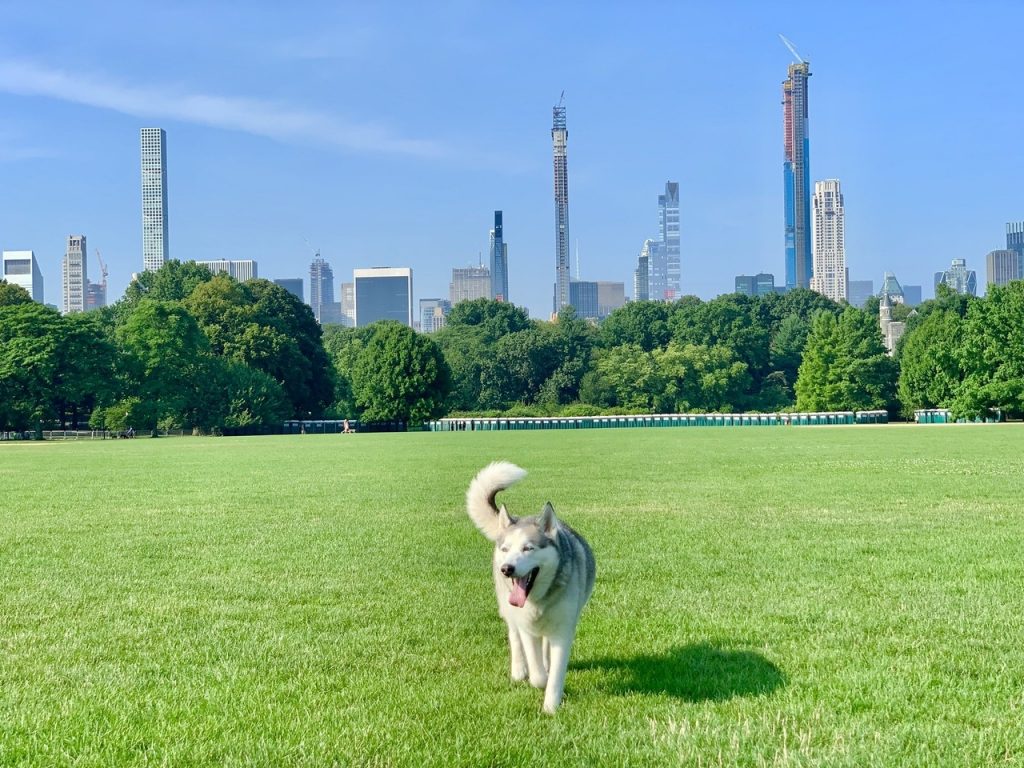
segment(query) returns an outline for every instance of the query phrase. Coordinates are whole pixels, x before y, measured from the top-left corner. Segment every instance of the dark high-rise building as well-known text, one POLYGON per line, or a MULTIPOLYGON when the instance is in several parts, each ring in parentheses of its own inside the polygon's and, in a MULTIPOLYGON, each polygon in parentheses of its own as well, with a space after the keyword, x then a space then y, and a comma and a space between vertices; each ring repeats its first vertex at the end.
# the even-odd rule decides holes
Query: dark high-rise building
POLYGON ((873 280, 849 280, 848 285, 847 300, 850 305, 856 308, 863 308, 868 299, 875 295, 873 280))
POLYGON ((304 301, 304 282, 302 278, 286 278, 284 279, 274 279, 273 283, 285 289, 297 297, 300 301, 304 301))
POLYGON ((811 192, 809 168, 808 107, 808 79, 811 74, 808 62, 801 60, 788 66, 788 78, 783 83, 784 133, 785 258, 785 270, 786 288, 809 287, 813 269, 811 239, 811 192))
POLYGON ((919 306, 922 302, 922 286, 918 285, 903 285, 904 297, 904 304, 911 308, 919 306))
POLYGON ((773 273, 760 273, 754 276, 739 275, 735 277, 735 292, 743 295, 752 296, 761 296, 776 293, 773 273))
POLYGON ((638 256, 637 263, 637 267, 634 273, 634 300, 639 301, 646 301, 651 299, 650 288, 650 254, 652 247, 656 244, 651 240, 647 240, 638 256))
POLYGON ((320 255, 318 250, 310 267, 310 299, 309 303, 318 322, 323 323, 327 321, 326 315, 331 316, 334 302, 333 279, 333 271, 330 266, 320 255))
POLYGON ((588 281, 572 280, 569 285, 570 293, 570 303, 575 310, 578 318, 593 320, 599 319, 599 304, 598 299, 599 287, 597 282, 588 281))
POLYGON ((413 292, 411 268, 376 267, 353 270, 356 327, 363 327, 379 320, 393 320, 413 328, 412 296, 413 292))
POLYGON ((597 281, 598 318, 602 319, 606 317, 614 311, 625 305, 625 284, 621 282, 607 281, 597 281))
POLYGON ((554 186, 556 237, 556 277, 553 307, 556 312, 571 302, 569 294, 570 272, 567 155, 567 140, 566 109, 561 100, 553 109, 553 126, 551 131, 553 148, 554 186))
POLYGON ((507 261, 508 251, 503 239, 503 216, 502 211, 494 211, 494 227, 491 232, 490 251, 490 262, 491 298, 500 301, 509 301, 507 261))

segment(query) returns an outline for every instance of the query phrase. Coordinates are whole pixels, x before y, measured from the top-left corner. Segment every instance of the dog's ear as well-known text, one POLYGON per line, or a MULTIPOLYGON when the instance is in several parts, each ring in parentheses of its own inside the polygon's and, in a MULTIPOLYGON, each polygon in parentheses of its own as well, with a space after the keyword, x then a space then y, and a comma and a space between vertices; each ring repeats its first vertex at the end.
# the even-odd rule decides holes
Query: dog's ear
POLYGON ((539 517, 539 523, 540 527, 545 534, 549 536, 554 536, 557 521, 553 507, 550 502, 547 502, 539 517))
POLYGON ((511 526, 517 522, 516 519, 509 515, 505 506, 501 505, 498 515, 499 530, 503 530, 511 526))

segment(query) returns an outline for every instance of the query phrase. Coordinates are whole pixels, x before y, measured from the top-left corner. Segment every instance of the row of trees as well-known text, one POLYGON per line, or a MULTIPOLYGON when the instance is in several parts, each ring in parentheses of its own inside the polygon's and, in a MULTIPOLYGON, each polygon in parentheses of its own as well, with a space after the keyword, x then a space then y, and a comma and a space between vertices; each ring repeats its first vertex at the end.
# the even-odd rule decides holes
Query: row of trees
POLYGON ((941 286, 935 301, 925 303, 908 322, 907 331, 898 348, 900 370, 898 393, 905 412, 917 408, 950 408, 956 415, 965 417, 986 416, 998 413, 1014 417, 1024 415, 1024 281, 1015 281, 1003 286, 990 286, 984 299, 955 294, 941 286))
POLYGON ((754 298, 731 294, 707 302, 688 296, 675 303, 633 302, 594 327, 565 310, 554 323, 531 320, 521 308, 484 299, 455 305, 444 329, 428 336, 388 321, 357 329, 329 326, 322 331, 307 305, 264 279, 240 283, 192 263, 172 262, 135 280, 119 303, 97 312, 64 316, 32 302, 22 289, 0 283, 0 429, 26 429, 40 424, 147 429, 159 426, 211 430, 322 416, 418 422, 449 413, 558 413, 887 409, 909 415, 917 407, 949 407, 959 416, 1024 413, 1024 281, 991 289, 983 300, 943 291, 913 312, 897 306, 894 319, 908 322, 895 358, 885 354, 879 329, 876 301, 861 309, 837 304, 807 289, 754 298))
POLYGON ((334 371, 321 342, 321 331, 308 307, 282 288, 261 279, 242 284, 192 263, 171 262, 156 272, 147 272, 131 284, 121 302, 99 311, 65 316, 31 301, 27 293, 14 286, 0 284, 0 428, 22 430, 39 425, 120 429, 193 428, 204 430, 279 422, 294 415, 319 414, 333 402, 334 371))

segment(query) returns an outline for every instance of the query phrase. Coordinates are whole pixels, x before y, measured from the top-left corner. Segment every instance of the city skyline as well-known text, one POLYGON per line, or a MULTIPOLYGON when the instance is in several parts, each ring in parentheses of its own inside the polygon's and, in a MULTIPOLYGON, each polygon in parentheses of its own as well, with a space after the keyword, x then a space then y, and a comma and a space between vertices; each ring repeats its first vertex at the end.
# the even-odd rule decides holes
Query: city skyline
POLYGON ((312 240, 340 275, 365 264, 409 264, 423 296, 444 296, 452 267, 486 253, 489 218, 499 209, 514 223, 515 268, 509 272, 509 294, 536 317, 547 317, 551 307, 551 146, 547 118, 563 87, 572 123, 572 244, 579 242, 583 279, 631 282, 638 248, 651 233, 650 192, 668 178, 680 180, 683 292, 707 299, 730 290, 736 274, 784 274, 779 85, 793 59, 776 35, 782 31, 814 65, 812 87, 813 179, 841 177, 849 211, 846 248, 851 279, 879 279, 886 269, 931 291, 932 274, 959 257, 980 268, 985 254, 1003 246, 1005 224, 1023 218, 1013 182, 1024 168, 1012 129, 1018 106, 998 95, 1013 90, 1012 29, 1024 10, 1007 3, 885 6, 885 25, 870 8, 824 9, 779 21, 780 4, 738 3, 726 9, 646 4, 589 9, 585 25, 569 7, 497 9, 443 3, 434 13, 312 4, 302 19, 266 3, 245 8, 137 9, 131 25, 114 11, 70 7, 63 18, 82 32, 71 42, 50 27, 45 6, 10 7, 0 57, 0 165, 8 183, 0 192, 0 249, 34 251, 46 278, 46 302, 60 306, 60 265, 69 233, 86 232, 110 266, 108 300, 117 300, 141 265, 138 136, 144 126, 167 130, 171 257, 184 260, 256 259, 267 278, 305 274, 312 240), (464 63, 485 40, 507 47, 507 55, 470 68, 464 63), (390 227, 395 190, 414 203, 406 227, 390 227), (144 47, 125 32, 140 25, 162 29, 159 39, 144 47), (678 98, 662 102, 656 71, 671 71, 678 98), (990 56, 982 84, 967 79, 982 48, 990 56), (906 177, 929 194, 905 199, 896 193, 906 177), (947 96, 961 89, 972 94, 970 109, 955 108, 947 96), (556 44, 566 53, 552 64, 537 53, 556 44), (654 104, 656 120, 637 119, 654 104), (634 42, 642 34, 647 43, 641 56, 634 42))

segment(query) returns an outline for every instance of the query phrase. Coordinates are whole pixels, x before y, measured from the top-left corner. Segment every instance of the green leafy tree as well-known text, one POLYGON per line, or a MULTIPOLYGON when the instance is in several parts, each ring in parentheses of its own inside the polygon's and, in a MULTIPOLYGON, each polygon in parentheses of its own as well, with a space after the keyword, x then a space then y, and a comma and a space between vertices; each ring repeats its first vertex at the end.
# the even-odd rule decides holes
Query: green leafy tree
POLYGON ((25 289, 20 286, 9 283, 0 278, 0 307, 32 303, 32 297, 25 289))
POLYGON ((335 381, 334 399, 329 412, 332 418, 347 418, 357 416, 360 410, 356 404, 352 386, 353 373, 359 356, 375 329, 373 325, 361 328, 349 328, 338 325, 328 325, 324 332, 324 345, 334 367, 335 381))
POLYGON ((556 335, 538 325, 506 335, 498 339, 482 370, 482 383, 479 404, 482 409, 503 408, 514 402, 529 404, 537 402, 544 384, 558 366, 560 358, 560 349, 556 335))
POLYGON ((551 406, 563 405, 578 400, 583 377, 592 369, 592 353, 597 344, 598 332, 592 324, 578 317, 574 309, 570 305, 559 312, 556 321, 552 323, 540 323, 541 327, 552 335, 557 349, 556 366, 541 387, 540 401, 551 406))
POLYGON ((63 333, 62 317, 56 311, 34 302, 13 304, 0 307, 0 428, 7 430, 25 430, 36 427, 41 422, 50 422, 57 416, 55 380, 58 374, 63 333))
POLYGON ((804 411, 863 410, 890 408, 894 404, 897 367, 894 361, 886 354, 877 322, 867 314, 848 306, 838 318, 828 312, 820 312, 813 320, 796 383, 797 409, 804 411))
POLYGON ((998 411, 1005 416, 1024 416, 1024 281, 1015 281, 1002 286, 990 286, 984 300, 972 302, 967 307, 959 358, 964 377, 952 405, 955 415, 968 417, 989 416, 998 411))
POLYGON ((441 350, 451 374, 451 383, 450 406, 452 410, 469 411, 480 409, 481 396, 485 380, 492 361, 494 341, 489 340, 489 336, 480 325, 457 324, 448 326, 430 335, 441 350))
POLYGON ((22 429, 43 424, 79 427, 99 403, 109 403, 114 397, 114 351, 97 319, 88 314, 74 314, 62 317, 55 311, 33 302, 0 306, 0 402, 0 413, 6 414, 1 420, 22 429))
POLYGON ((731 412, 737 410, 736 403, 742 399, 750 381, 747 364, 736 359, 731 349, 725 346, 708 346, 671 342, 666 349, 653 351, 654 360, 659 370, 663 391, 655 403, 658 410, 664 412, 731 412))
POLYGON ((965 321, 956 311, 928 311, 923 320, 908 329, 901 340, 899 361, 900 367, 898 386, 898 394, 904 415, 910 417, 916 409, 951 407, 964 378, 961 348, 963 340, 965 321))
POLYGON ((757 317, 758 300, 738 294, 727 294, 703 304, 677 308, 670 321, 674 341, 681 346, 691 345, 726 349, 737 360, 746 365, 748 390, 733 395, 732 405, 740 409, 757 405, 757 394, 763 378, 769 371, 769 351, 771 328, 757 317))
POLYGON ((510 303, 482 298, 477 300, 459 302, 452 307, 446 322, 446 327, 474 326, 481 329, 485 341, 492 343, 507 334, 525 330, 530 327, 531 321, 524 310, 510 303))
POLYGON ((288 291, 266 280, 254 280, 240 283, 225 275, 219 275, 196 286, 183 303, 196 319, 209 340, 211 351, 268 374, 280 384, 292 405, 292 413, 296 416, 320 415, 335 398, 333 368, 323 345, 321 330, 310 309, 288 291))
POLYGON ((630 411, 653 412, 664 390, 664 384, 658 364, 653 352, 644 349, 638 344, 623 344, 607 350, 597 359, 596 367, 605 385, 614 393, 615 405, 630 411))
POLYGON ((382 321, 372 325, 374 332, 360 353, 353 371, 352 385, 356 403, 363 411, 362 418, 367 421, 403 421, 409 424, 417 424, 445 413, 450 386, 450 373, 440 350, 431 338, 393 321, 382 321))
POLYGON ((254 310, 260 324, 268 325, 293 341, 297 347, 301 363, 301 368, 283 374, 283 379, 267 369, 282 385, 296 412, 301 413, 303 409, 314 415, 320 414, 332 402, 334 394, 333 368, 323 345, 321 328, 309 307, 287 290, 267 280, 255 280, 245 283, 255 300, 254 310))
POLYGON ((100 315, 89 313, 74 313, 63 317, 61 322, 54 379, 54 409, 61 425, 77 428, 85 424, 90 415, 96 407, 112 402, 117 393, 116 371, 116 349, 106 334, 100 315))
POLYGON ((199 400, 207 395, 205 377, 209 377, 209 342, 192 316, 180 303, 143 299, 117 331, 116 335, 122 354, 122 365, 129 397, 138 397, 144 406, 138 410, 138 418, 145 420, 131 425, 138 429, 155 429, 158 422, 171 423, 184 427, 193 426, 197 414, 203 405, 199 400))
POLYGON ((759 297, 758 311, 766 325, 774 332, 785 318, 794 314, 808 323, 819 313, 824 311, 837 316, 843 311, 843 307, 818 292, 803 288, 796 288, 781 294, 769 294, 759 297))
POLYGON ((647 301, 635 301, 613 311, 600 325, 600 343, 607 349, 627 345, 634 345, 647 352, 657 348, 666 346, 672 335, 669 326, 669 320, 673 313, 672 306, 661 302, 647 301))
POLYGON ((231 427, 241 427, 282 424, 291 414, 291 405, 281 385, 270 375, 233 360, 221 359, 224 367, 223 380, 225 385, 227 407, 222 426, 231 427))
POLYGON ((810 330, 810 323, 794 313, 784 318, 772 335, 769 350, 771 371, 762 383, 760 400, 763 406, 773 410, 792 404, 794 399, 793 387, 796 381, 804 350, 810 330))
POLYGON ((148 270, 138 274, 129 284, 122 299, 115 304, 114 311, 119 323, 124 321, 142 300, 147 299, 158 301, 182 301, 192 294, 197 286, 214 278, 208 267, 199 265, 193 261, 181 262, 177 260, 169 260, 157 270, 148 270))

